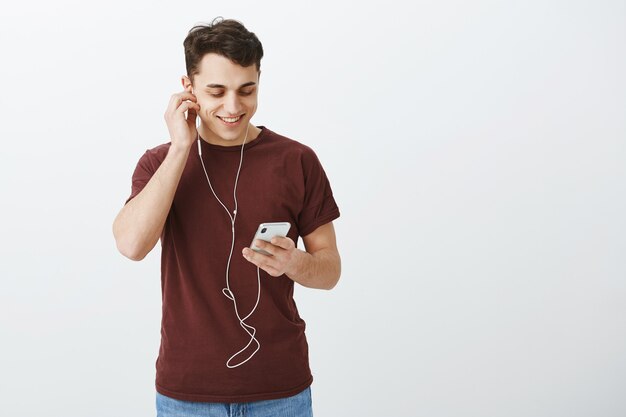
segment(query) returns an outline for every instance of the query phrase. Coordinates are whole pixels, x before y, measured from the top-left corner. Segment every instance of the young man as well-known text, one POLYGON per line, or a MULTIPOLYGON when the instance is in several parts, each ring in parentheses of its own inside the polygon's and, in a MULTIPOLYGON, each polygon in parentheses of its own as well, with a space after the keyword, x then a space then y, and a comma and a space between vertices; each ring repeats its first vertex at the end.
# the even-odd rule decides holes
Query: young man
POLYGON ((116 218, 112 228, 119 251, 132 260, 141 260, 161 241, 162 324, 160 349, 156 364, 157 415, 174 417, 176 409, 188 415, 239 411, 247 416, 264 415, 312 416, 310 388, 313 379, 309 366, 305 326, 293 299, 294 281, 309 288, 332 289, 339 279, 341 266, 332 221, 340 216, 329 181, 314 151, 308 146, 250 122, 257 108, 262 47, 257 37, 236 20, 214 20, 211 24, 192 27, 184 42, 187 76, 182 76, 183 91, 172 95, 165 116, 171 141, 145 151, 133 173, 131 194, 116 218), (267 254, 248 248, 260 223, 289 222, 288 235, 254 243, 267 254), (302 237, 306 251, 296 248, 298 237, 302 237))

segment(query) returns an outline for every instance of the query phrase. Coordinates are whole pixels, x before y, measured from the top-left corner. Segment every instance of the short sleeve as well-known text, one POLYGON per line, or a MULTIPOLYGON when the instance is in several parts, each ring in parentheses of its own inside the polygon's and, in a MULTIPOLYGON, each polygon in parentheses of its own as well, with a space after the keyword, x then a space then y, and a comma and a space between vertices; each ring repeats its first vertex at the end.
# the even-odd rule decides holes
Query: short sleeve
POLYGON ((332 221, 340 216, 339 209, 334 198, 331 186, 326 174, 317 156, 311 148, 306 147, 301 159, 303 171, 305 190, 305 194, 302 209, 298 216, 298 226, 300 236, 306 236, 322 225, 332 221))
POLYGON ((155 164, 151 151, 147 150, 139 160, 132 176, 131 194, 127 199, 125 203, 126 204, 133 198, 141 192, 145 186, 147 184, 158 167, 155 164))

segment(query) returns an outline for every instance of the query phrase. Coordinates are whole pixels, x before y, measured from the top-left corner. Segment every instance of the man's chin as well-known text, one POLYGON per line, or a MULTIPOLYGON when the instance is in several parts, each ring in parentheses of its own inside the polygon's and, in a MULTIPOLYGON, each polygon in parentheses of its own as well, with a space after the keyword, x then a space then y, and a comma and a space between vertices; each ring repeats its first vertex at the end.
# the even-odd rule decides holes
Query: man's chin
POLYGON ((246 125, 242 125, 235 128, 225 128, 222 126, 215 126, 211 129, 214 134, 220 137, 225 140, 236 140, 240 138, 245 130, 246 125))

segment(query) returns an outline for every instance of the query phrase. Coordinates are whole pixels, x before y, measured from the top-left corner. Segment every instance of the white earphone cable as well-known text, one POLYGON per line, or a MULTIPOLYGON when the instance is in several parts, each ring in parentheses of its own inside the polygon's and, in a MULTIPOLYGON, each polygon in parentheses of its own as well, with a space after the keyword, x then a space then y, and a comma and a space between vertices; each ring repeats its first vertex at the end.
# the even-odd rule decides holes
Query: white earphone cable
POLYGON ((256 329, 243 321, 249 318, 256 309, 260 299, 260 269, 257 265, 257 272, 258 290, 256 303, 250 312, 243 318, 240 316, 234 294, 230 289, 229 276, 229 269, 233 251, 234 250, 235 234, 234 227, 237 214, 237 205, 236 192, 237 184, 242 163, 244 146, 247 139, 249 124, 246 129, 246 134, 241 149, 241 153, 239 167, 237 171, 233 193, 235 208, 232 216, 227 208, 217 196, 213 188, 208 175, 202 156, 201 144, 198 130, 200 118, 198 116, 196 120, 198 152, 201 163, 207 180, 211 190, 216 198, 225 210, 231 220, 232 242, 226 270, 226 287, 222 291, 225 296, 233 301, 235 312, 241 327, 252 337, 247 345, 229 358, 225 365, 229 368, 235 368, 245 363, 253 357, 260 348, 260 342, 255 338, 256 329), (245 360, 235 365, 229 365, 232 359, 247 349, 253 341, 258 345, 255 351, 245 360), (248 329, 252 329, 251 333, 248 329))

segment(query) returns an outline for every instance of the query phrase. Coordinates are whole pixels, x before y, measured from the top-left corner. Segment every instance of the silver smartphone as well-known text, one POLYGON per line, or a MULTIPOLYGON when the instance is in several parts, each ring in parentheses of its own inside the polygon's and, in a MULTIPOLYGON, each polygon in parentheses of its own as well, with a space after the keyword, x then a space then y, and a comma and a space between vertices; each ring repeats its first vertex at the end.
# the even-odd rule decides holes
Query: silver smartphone
POLYGON ((274 236, 279 236, 286 237, 288 232, 290 228, 290 222, 269 222, 267 223, 261 223, 258 228, 251 243, 250 248, 255 251, 262 254, 271 256, 271 254, 259 248, 254 245, 254 241, 258 239, 270 242, 274 236))

